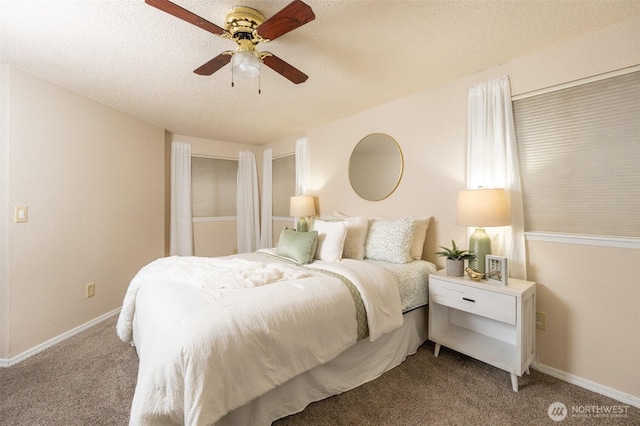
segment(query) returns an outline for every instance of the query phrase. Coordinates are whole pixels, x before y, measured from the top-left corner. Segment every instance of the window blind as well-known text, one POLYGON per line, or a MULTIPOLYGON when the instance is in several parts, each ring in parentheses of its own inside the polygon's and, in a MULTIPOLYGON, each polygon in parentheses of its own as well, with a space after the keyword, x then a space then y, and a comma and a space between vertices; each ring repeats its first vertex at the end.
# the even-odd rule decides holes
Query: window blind
POLYGON ((272 163, 272 200, 273 216, 280 217, 289 217, 289 201, 291 196, 295 195, 295 155, 292 154, 274 159, 272 163))
POLYGON ((206 157, 192 156, 191 168, 192 174, 192 214, 194 218, 211 217, 232 217, 236 216, 237 181, 238 161, 234 159, 226 159, 206 157))
POLYGON ((513 104, 522 183, 525 231, 640 238, 640 71, 630 73, 517 100, 513 104))

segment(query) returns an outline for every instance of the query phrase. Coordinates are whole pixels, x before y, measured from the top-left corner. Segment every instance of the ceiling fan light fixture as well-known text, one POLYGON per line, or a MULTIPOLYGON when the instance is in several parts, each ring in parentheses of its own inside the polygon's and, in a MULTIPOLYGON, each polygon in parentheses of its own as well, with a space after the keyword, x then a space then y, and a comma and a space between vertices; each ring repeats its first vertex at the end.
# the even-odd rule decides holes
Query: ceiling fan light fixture
POLYGON ((233 76, 237 74, 245 78, 252 78, 259 77, 261 72, 261 63, 295 84, 300 84, 307 80, 308 76, 296 68, 271 53, 256 50, 257 44, 270 42, 315 19, 315 15, 312 9, 301 0, 292 0, 289 4, 266 20, 262 13, 252 8, 246 7, 233 7, 227 14, 225 21, 225 29, 168 0, 144 0, 147 4, 186 22, 199 27, 215 35, 235 42, 238 46, 236 51, 224 51, 193 71, 197 74, 203 76, 209 76, 231 62, 233 88, 233 76))
POLYGON ((254 53, 246 51, 235 52, 232 58, 231 63, 233 74, 246 78, 257 78, 260 74, 260 69, 261 61, 254 53))

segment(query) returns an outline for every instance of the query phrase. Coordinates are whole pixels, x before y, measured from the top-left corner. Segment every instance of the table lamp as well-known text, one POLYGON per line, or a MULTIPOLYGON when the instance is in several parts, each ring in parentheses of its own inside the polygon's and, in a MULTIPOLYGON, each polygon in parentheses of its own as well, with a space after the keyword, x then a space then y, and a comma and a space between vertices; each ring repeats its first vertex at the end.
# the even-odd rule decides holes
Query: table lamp
POLYGON ((509 225, 510 221, 509 212, 505 189, 477 189, 475 190, 466 190, 458 192, 457 209, 457 224, 462 226, 477 227, 469 240, 469 246, 468 250, 476 254, 476 258, 469 261, 468 267, 477 272, 485 273, 485 256, 491 254, 491 239, 483 227, 493 227, 509 225))
POLYGON ((308 223, 306 219, 307 217, 315 215, 315 206, 314 201, 312 196, 292 196, 290 199, 290 216, 299 217, 296 228, 297 232, 308 232, 308 223))

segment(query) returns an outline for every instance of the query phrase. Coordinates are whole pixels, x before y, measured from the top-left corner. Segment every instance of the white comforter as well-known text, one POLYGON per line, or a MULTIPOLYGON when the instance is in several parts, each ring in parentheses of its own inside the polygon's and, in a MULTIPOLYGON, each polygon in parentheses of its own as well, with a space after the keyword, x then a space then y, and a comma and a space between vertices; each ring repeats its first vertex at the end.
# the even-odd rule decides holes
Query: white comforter
MULTIPOLYGON (((276 261, 266 254, 254 253, 226 258, 169 257, 157 260, 141 269, 128 288, 117 325, 117 333, 122 340, 136 345, 140 361, 137 385, 131 411, 130 425, 155 425, 166 424, 211 425, 225 414, 297 375, 330 360, 356 342, 356 316, 352 296, 340 280, 320 272, 276 261)), ((393 277, 380 267, 359 262, 332 263, 316 261, 312 268, 325 268, 345 276, 360 290, 367 312, 371 340, 402 325, 400 298, 393 277)))

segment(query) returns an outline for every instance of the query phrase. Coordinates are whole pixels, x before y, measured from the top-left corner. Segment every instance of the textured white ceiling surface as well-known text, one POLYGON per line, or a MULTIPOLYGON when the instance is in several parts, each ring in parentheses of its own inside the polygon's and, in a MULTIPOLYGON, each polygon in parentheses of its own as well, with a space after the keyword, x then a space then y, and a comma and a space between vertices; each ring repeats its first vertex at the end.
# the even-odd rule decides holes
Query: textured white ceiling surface
MULTIPOLYGON (((26 71, 175 133, 211 139, 259 145, 326 123, 418 91, 617 24, 640 16, 640 1, 546 1, 435 1, 307 0, 317 19, 271 42, 257 47, 271 52, 310 76, 307 82, 297 85, 264 66, 259 80, 236 78, 232 89, 230 65, 209 76, 199 76, 192 71, 224 50, 234 50, 235 44, 145 4, 143 0, 0 0, 0 61, 26 71)), ((256 8, 268 18, 287 5, 288 0, 174 0, 178 4, 223 28, 226 11, 240 5, 256 8)))

